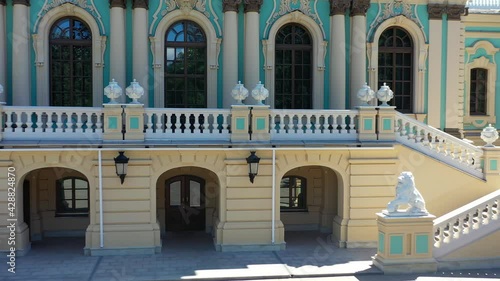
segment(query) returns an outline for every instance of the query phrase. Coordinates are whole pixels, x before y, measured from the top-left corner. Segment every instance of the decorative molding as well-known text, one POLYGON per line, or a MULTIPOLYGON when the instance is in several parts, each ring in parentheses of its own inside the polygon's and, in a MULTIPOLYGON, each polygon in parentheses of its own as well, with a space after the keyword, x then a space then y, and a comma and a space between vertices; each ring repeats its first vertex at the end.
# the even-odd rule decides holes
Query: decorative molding
POLYGON ((440 20, 442 19, 442 15, 446 13, 446 5, 444 4, 437 4, 429 3, 428 6, 427 10, 429 15, 429 19, 433 19, 440 20))
POLYGON ((462 15, 467 15, 468 11, 465 7, 465 5, 448 5, 447 8, 448 20, 460 20, 462 15))
POLYGON ((494 57, 496 53, 500 51, 500 48, 496 48, 491 42, 484 40, 482 40, 477 42, 471 47, 467 47, 466 50, 467 54, 468 52, 468 62, 466 63, 470 63, 471 58, 476 54, 479 49, 483 49, 485 50, 487 55, 491 57, 492 63, 495 64, 495 62, 494 57))
POLYGON ((187 13, 192 10, 196 10, 204 14, 208 17, 210 16, 207 11, 206 8, 206 0, 165 0, 167 7, 166 12, 170 12, 176 9, 180 9, 181 10, 185 13, 187 13))
POLYGON ((138 8, 143 8, 147 10, 149 9, 149 0, 133 0, 132 7, 133 9, 138 8))
POLYGON ((12 3, 14 5, 18 4, 21 5, 30 6, 30 0, 13 0, 12 3))
POLYGON ((33 29, 36 34, 38 31, 38 26, 43 17, 51 10, 57 7, 64 5, 64 6, 68 13, 73 13, 74 8, 78 7, 83 9, 93 16, 93 17, 98 24, 100 33, 101 35, 105 35, 106 30, 105 30, 101 15, 100 14, 94 4, 94 0, 46 0, 43 6, 40 10, 37 16, 33 29))
POLYGON ((407 0, 403 0, 401 1, 393 1, 383 4, 379 2, 379 11, 377 15, 371 24, 367 33, 369 42, 373 42, 373 35, 375 31, 382 23, 389 19, 394 18, 394 25, 400 24, 404 19, 399 16, 404 16, 405 18, 414 22, 418 26, 422 33, 426 42, 428 40, 424 31, 424 27, 418 16, 418 12, 417 11, 418 5, 412 5, 406 2, 407 0))
MULTIPOLYGON (((263 2, 263 0, 244 0, 244 13, 251 12, 255 12, 259 13, 260 11, 261 6, 263 2)), ((289 1, 291 0, 288 0, 289 1)))
MULTIPOLYGON (((275 5, 273 11, 270 15, 266 22, 266 26, 264 30, 264 36, 269 35, 268 33, 271 27, 278 19, 286 14, 298 12, 302 12, 302 14, 307 16, 314 20, 319 26, 321 30, 323 35, 323 39, 326 39, 326 35, 323 26, 323 24, 318 14, 316 6, 318 1, 313 1, 314 5, 314 13, 311 7, 311 0, 281 0, 278 11, 276 13, 277 3, 278 0, 274 0, 275 5)), ((297 16, 297 14, 294 15, 297 16)))
POLYGON ((223 4, 222 2, 223 7, 223 11, 224 13, 229 11, 238 12, 239 6, 241 4, 241 0, 223 0, 223 4))
MULTIPOLYGON (((465 102, 465 110, 464 123, 468 124, 475 120, 479 118, 485 119, 494 123, 496 119, 495 115, 495 94, 497 71, 497 67, 493 58, 492 61, 485 56, 481 56, 467 63, 465 69, 465 79, 466 85, 465 91, 466 95, 465 102), (478 116, 470 116, 470 71, 475 68, 482 68, 487 70, 488 75, 487 79, 486 108, 486 115, 478 116)), ((474 55, 478 48, 484 48, 485 44, 490 42, 485 41, 481 41, 476 43, 473 48, 466 48, 468 52, 472 49, 474 55)), ((492 58, 494 57, 495 51, 492 58)), ((485 49, 487 52, 489 51, 485 49)))
POLYGON ((349 0, 330 0, 330 16, 339 15, 345 15, 346 11, 350 8, 351 1, 349 0))
POLYGON ((110 8, 116 7, 123 8, 125 9, 126 7, 126 0, 112 0, 108 1, 110 2, 110 8))
POLYGON ((366 16, 366 13, 368 9, 370 6, 370 0, 352 0, 351 12, 351 16, 366 16))

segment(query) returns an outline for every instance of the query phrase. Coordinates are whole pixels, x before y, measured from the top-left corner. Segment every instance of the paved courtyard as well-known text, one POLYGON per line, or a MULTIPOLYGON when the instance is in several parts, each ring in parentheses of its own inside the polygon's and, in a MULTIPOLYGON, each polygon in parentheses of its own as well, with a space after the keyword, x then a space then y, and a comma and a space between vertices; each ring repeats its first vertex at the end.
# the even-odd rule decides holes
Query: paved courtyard
MULTIPOLYGON (((8 273, 5 254, 1 256, 2 268, 0 275, 0 280, 19 280, 34 281, 38 280, 69 281, 117 281, 207 279, 217 280, 222 279, 230 280, 241 279, 279 279, 307 277, 330 277, 322 280, 401 280, 403 279, 390 279, 379 270, 371 265, 371 258, 375 253, 376 249, 340 249, 334 246, 327 235, 314 232, 286 232, 287 249, 283 251, 271 252, 215 252, 210 235, 198 232, 188 232, 179 234, 171 234, 163 240, 164 246, 161 254, 149 255, 91 257, 83 255, 84 238, 50 238, 32 243, 32 249, 26 256, 16 258, 16 274, 8 273), (341 279, 333 279, 333 275, 341 279)), ((473 272, 473 276, 467 276, 467 272, 459 272, 466 277, 478 277, 493 278, 500 277, 500 270, 473 272)), ((454 277, 452 272, 429 275, 429 279, 417 279, 420 280, 434 280, 439 277, 454 277)))

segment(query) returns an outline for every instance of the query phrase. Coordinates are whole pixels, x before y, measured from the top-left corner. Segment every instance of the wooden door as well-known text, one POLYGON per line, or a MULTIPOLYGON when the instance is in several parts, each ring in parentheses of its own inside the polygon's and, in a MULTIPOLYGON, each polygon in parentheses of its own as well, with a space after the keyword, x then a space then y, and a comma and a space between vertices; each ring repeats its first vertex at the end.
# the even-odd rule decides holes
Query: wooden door
POLYGON ((205 200, 204 191, 205 183, 203 179, 193 176, 184 175, 174 177, 166 181, 166 190, 165 188, 166 200, 165 204, 166 208, 166 231, 205 230, 205 200))

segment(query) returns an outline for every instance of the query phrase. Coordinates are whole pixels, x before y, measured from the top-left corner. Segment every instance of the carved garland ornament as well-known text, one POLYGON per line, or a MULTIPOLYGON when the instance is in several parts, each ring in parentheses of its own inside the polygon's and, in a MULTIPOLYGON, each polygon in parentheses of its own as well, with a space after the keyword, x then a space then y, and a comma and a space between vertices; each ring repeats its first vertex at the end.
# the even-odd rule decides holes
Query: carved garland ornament
POLYGON ((300 1, 300 5, 298 9, 300 11, 307 16, 311 17, 313 20, 318 21, 318 16, 314 13, 312 11, 310 5, 310 0, 282 0, 280 6, 279 11, 273 14, 272 18, 271 18, 270 22, 273 22, 278 18, 288 13, 291 13, 294 9, 293 10, 293 5, 297 5, 300 1))
POLYGON ((174 10, 178 8, 187 13, 188 12, 192 10, 197 10, 202 13, 206 15, 205 16, 209 17, 209 15, 206 8, 206 0, 166 0, 167 6, 166 12, 169 12, 174 10))

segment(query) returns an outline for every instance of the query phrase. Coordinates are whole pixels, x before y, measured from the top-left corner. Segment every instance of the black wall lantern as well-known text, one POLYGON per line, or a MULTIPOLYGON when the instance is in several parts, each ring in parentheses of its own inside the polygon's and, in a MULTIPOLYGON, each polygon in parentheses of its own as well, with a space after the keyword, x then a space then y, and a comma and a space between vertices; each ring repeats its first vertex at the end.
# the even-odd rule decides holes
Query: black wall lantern
POLYGON ((252 184, 254 181, 255 176, 258 174, 258 170, 260 159, 259 157, 254 154, 257 152, 253 151, 252 151, 250 156, 246 158, 246 160, 248 164, 249 172, 249 177, 252 184))
POLYGON ((116 169, 116 174, 120 177, 121 183, 122 185, 127 174, 127 170, 128 166, 129 158, 128 158, 124 155, 124 151, 120 151, 118 156, 115 158, 114 158, 116 169))

